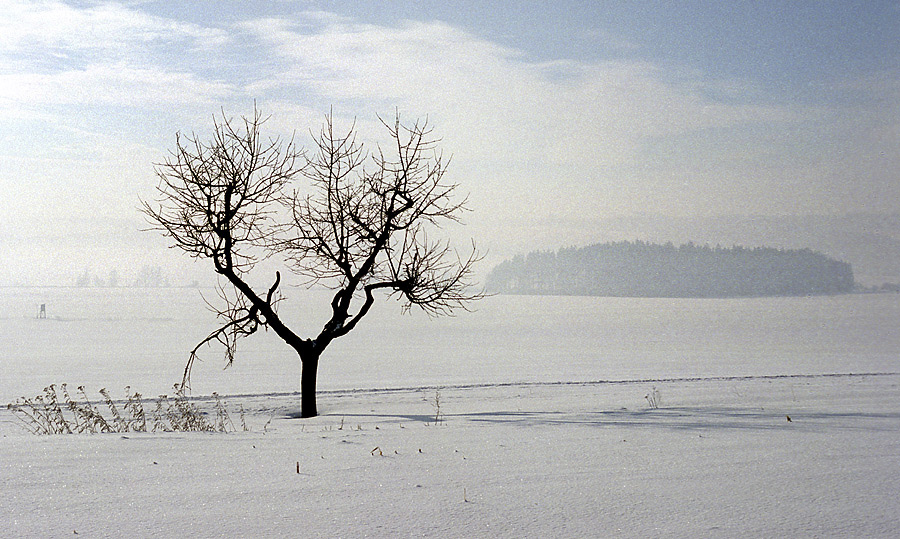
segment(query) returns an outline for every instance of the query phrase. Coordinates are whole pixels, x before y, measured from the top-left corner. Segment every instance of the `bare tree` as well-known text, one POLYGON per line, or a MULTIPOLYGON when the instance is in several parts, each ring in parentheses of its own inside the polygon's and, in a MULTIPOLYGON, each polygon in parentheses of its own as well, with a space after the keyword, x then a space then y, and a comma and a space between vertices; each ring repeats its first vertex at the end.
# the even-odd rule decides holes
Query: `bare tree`
POLYGON ((227 365, 234 361, 237 341, 263 327, 272 330, 298 353, 301 363, 301 416, 317 416, 315 394, 317 366, 322 353, 333 340, 349 333, 369 311, 379 290, 402 301, 404 311, 416 306, 431 315, 446 314, 482 297, 471 288, 472 268, 479 258, 473 243, 470 255, 460 256, 447 241, 432 240, 428 235, 447 221, 457 221, 466 201, 456 198, 457 185, 444 181, 447 162, 436 149, 437 142, 427 121, 405 126, 397 115, 392 123, 383 121, 391 144, 368 153, 356 139, 355 126, 346 133, 337 133, 331 115, 326 116, 322 130, 313 136, 312 152, 304 153, 291 140, 263 139, 259 131, 265 120, 257 110, 251 118, 215 120, 212 141, 203 144, 198 137, 177 135, 175 149, 164 163, 157 165, 159 200, 154 204, 143 202, 143 211, 154 225, 190 256, 211 260, 216 273, 225 281, 219 285, 220 306, 213 307, 224 323, 192 349, 182 380, 186 386, 199 348, 214 341, 223 344, 227 365), (287 269, 311 282, 332 288, 331 315, 315 337, 301 338, 279 314, 281 274, 276 270, 271 287, 260 292, 250 285, 247 277, 261 259, 275 256, 282 260, 287 269), (295 183, 306 179, 306 190, 296 189, 295 183))

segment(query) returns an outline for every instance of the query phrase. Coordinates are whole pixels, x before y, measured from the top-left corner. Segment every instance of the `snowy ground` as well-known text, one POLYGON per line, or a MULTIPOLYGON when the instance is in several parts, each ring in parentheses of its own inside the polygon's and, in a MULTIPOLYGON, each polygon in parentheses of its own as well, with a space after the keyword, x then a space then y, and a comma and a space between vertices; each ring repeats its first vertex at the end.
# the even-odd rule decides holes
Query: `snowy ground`
POLYGON ((900 531, 900 375, 730 378, 611 383, 492 385, 442 388, 439 393, 442 421, 435 424, 434 388, 322 393, 319 417, 307 421, 291 418, 299 405, 299 395, 229 396, 229 408, 243 404, 251 431, 225 434, 179 433, 32 436, 16 425, 5 408, 0 414, 3 495, 0 499, 0 537, 408 537, 891 537, 900 531), (655 386, 663 399, 659 409, 650 409, 644 397, 655 386))

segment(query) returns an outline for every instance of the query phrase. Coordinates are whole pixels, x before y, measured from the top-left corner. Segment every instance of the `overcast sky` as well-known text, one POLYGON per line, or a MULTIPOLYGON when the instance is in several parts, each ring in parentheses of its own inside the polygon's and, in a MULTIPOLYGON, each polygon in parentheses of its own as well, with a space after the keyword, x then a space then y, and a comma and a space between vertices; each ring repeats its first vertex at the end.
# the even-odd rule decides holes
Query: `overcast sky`
POLYGON ((688 218, 728 215, 834 215, 897 212, 900 189, 900 3, 871 1, 513 2, 306 2, 24 2, 0 0, 0 284, 47 282, 89 269, 98 273, 150 263, 166 266, 181 258, 150 232, 137 209, 140 198, 153 198, 154 164, 164 159, 177 131, 209 133, 214 114, 250 114, 254 102, 268 115, 270 133, 304 138, 332 106, 336 117, 355 119, 366 137, 377 138, 376 114, 428 117, 452 161, 449 177, 472 195, 466 232, 495 257, 512 255, 535 238, 558 238, 558 247, 589 236, 598 219, 648 215, 688 218))

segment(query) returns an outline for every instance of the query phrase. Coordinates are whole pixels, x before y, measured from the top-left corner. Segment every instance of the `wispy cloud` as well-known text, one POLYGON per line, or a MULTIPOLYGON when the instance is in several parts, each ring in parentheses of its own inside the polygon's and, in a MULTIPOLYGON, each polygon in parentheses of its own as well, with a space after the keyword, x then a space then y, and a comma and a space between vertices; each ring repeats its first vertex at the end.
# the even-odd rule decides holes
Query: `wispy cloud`
POLYGON ((57 49, 92 51, 102 51, 104 55, 121 54, 126 55, 131 54, 136 46, 176 40, 194 48, 217 47, 227 42, 229 36, 223 31, 150 15, 112 3, 106 3, 84 8, 77 8, 61 2, 42 2, 3 0, 0 4, 4 17, 0 18, 0 50, 7 54, 36 47, 52 50, 57 49))
POLYGON ((220 101, 234 92, 234 86, 226 82, 205 80, 191 73, 169 71, 156 67, 141 68, 120 64, 96 64, 77 69, 48 74, 29 73, 0 75, 0 103, 24 105, 74 105, 139 107, 152 109, 170 107, 173 102, 182 105, 201 102, 206 103, 220 101))
POLYGON ((199 54, 225 45, 230 40, 226 32, 153 16, 114 4, 102 4, 82 9, 58 2, 20 2, 7 0, 0 3, 4 15, 0 20, 0 66, 0 108, 21 110, 49 105, 117 105, 125 107, 158 107, 178 103, 219 100, 234 90, 230 84, 219 80, 207 80, 182 62, 191 51, 199 54), (170 54, 173 49, 179 50, 179 55, 170 54))
POLYGON ((409 21, 392 28, 317 17, 318 28, 292 21, 271 19, 248 22, 243 26, 283 58, 283 70, 271 79, 259 82, 270 87, 303 85, 333 99, 371 104, 387 104, 434 111, 451 110, 455 118, 461 113, 482 118, 500 117, 515 124, 519 118, 538 131, 558 124, 560 134, 579 132, 582 137, 586 132, 573 126, 591 126, 632 133, 636 138, 751 122, 789 121, 795 116, 772 106, 730 105, 707 98, 695 85, 668 82, 658 66, 645 62, 617 62, 585 63, 573 61, 530 62, 517 50, 503 47, 443 23, 409 21))
MULTIPOLYGON (((269 91, 303 86, 349 110, 381 112, 397 107, 411 115, 431 114, 446 142, 459 157, 457 164, 467 173, 474 173, 473 186, 496 209, 498 197, 512 196, 511 208, 546 206, 542 211, 559 212, 612 210, 629 206, 628 199, 652 201, 653 193, 647 194, 645 175, 654 174, 653 181, 663 185, 670 177, 672 184, 659 191, 668 197, 677 196, 682 179, 659 173, 659 164, 651 162, 646 147, 664 140, 712 131, 787 127, 809 120, 817 111, 801 107, 718 99, 700 74, 674 76, 661 67, 645 61, 582 62, 573 60, 534 63, 517 50, 503 47, 444 23, 408 21, 392 27, 353 23, 347 20, 320 17, 299 21, 273 19, 250 21, 242 27, 282 59, 280 72, 258 83, 269 91)), ((716 173, 699 168, 690 172, 713 191, 716 173)), ((697 153, 708 152, 710 148, 698 148, 697 153)))

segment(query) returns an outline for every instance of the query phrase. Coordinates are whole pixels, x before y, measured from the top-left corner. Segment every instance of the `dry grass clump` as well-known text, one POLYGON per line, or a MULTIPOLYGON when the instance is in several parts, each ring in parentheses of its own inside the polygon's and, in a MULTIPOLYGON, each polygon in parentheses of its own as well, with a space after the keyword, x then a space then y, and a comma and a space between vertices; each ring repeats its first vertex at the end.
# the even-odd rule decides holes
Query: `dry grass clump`
MULTIPOLYGON (((58 388, 54 384, 44 388, 43 393, 33 398, 22 397, 7 407, 32 434, 59 434, 98 433, 198 431, 205 432, 232 432, 236 429, 219 394, 213 393, 214 403, 210 412, 201 411, 194 400, 186 396, 182 385, 175 383, 173 396, 161 395, 157 398, 155 407, 150 417, 145 413, 142 395, 137 392, 131 393, 130 387, 125 388, 126 398, 121 403, 121 411, 106 389, 99 390, 108 413, 103 415, 102 406, 91 402, 82 386, 78 386, 77 401, 70 394, 65 383, 58 388)), ((242 430, 248 430, 244 418, 244 412, 241 406, 240 415, 242 430)))

